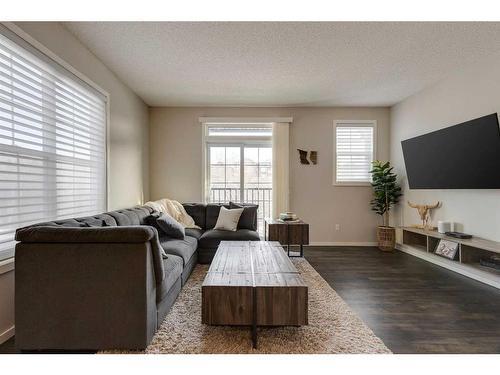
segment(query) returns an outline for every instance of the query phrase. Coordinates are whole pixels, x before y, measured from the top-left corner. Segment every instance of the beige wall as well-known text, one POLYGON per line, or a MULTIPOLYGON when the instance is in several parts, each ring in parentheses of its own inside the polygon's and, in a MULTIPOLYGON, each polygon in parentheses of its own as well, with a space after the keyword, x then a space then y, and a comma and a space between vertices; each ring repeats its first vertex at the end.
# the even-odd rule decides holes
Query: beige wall
POLYGON ((310 223, 311 240, 316 243, 351 243, 372 242, 376 241, 375 228, 379 221, 378 216, 370 211, 371 187, 337 187, 332 185, 333 143, 333 121, 337 119, 378 120, 378 159, 387 160, 389 155, 389 108, 231 108, 167 107, 150 109, 150 186, 152 199, 168 197, 181 201, 202 201, 202 127, 198 121, 199 116, 226 117, 294 117, 290 130, 290 209, 310 223), (318 166, 306 166, 299 163, 297 148, 318 151, 318 166), (340 230, 335 232, 335 224, 340 224, 340 230))
POLYGON ((109 154, 109 196, 108 201, 109 209, 126 208, 140 203, 143 196, 147 200, 149 193, 149 188, 148 133, 149 129, 148 108, 144 102, 116 77, 114 73, 110 70, 61 24, 56 22, 18 22, 17 26, 90 79, 109 93, 110 97, 109 154))
MULTIPOLYGON (((391 109, 391 159, 403 179, 405 198, 418 203, 430 203, 437 200, 442 201, 442 207, 434 211, 433 222, 440 220, 450 220, 461 224, 457 229, 500 242, 500 190, 408 190, 401 147, 402 140, 495 112, 500 112, 500 66, 498 62, 499 54, 454 74, 434 86, 408 98, 391 109)), ((402 204, 393 217, 397 225, 416 224, 419 220, 417 211, 402 204)))

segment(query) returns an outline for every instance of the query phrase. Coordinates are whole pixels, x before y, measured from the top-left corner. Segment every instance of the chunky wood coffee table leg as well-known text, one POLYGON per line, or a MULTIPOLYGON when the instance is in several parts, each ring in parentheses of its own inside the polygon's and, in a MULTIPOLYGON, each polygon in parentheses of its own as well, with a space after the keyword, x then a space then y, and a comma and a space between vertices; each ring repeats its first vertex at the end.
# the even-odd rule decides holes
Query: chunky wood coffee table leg
POLYGON ((252 322, 252 344, 254 349, 257 349, 257 292, 256 287, 252 287, 252 299, 253 299, 252 303, 253 307, 252 322))

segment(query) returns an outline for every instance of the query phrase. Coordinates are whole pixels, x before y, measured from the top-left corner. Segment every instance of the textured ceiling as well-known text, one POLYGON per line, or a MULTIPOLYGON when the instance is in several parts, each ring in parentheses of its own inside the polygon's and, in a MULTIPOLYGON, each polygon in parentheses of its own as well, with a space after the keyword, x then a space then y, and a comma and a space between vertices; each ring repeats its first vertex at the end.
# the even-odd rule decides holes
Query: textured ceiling
POLYGON ((267 23, 227 22, 69 22, 63 24, 150 106, 199 105, 238 106, 386 106, 394 104, 443 78, 451 72, 500 50, 500 23, 347 23, 271 22, 267 23))

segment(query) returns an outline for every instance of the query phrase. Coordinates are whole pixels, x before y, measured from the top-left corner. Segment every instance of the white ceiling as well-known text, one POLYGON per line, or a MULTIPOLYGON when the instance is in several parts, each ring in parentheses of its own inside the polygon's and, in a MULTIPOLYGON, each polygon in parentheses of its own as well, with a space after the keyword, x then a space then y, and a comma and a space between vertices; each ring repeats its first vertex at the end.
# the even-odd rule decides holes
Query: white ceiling
POLYGON ((445 77, 449 73, 500 50, 500 23, 345 23, 333 22, 321 23, 299 22, 232 22, 69 22, 64 25, 150 106, 192 106, 199 105, 224 106, 390 106, 445 77))

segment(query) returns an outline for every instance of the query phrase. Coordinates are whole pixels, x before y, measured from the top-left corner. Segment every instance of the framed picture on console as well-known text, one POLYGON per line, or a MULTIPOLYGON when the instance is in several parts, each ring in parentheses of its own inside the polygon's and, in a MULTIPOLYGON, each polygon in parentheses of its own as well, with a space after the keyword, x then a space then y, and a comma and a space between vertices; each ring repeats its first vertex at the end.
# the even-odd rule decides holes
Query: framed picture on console
POLYGON ((435 251, 433 252, 436 254, 452 260, 456 258, 458 247, 458 243, 452 241, 441 239, 436 247, 435 251))

